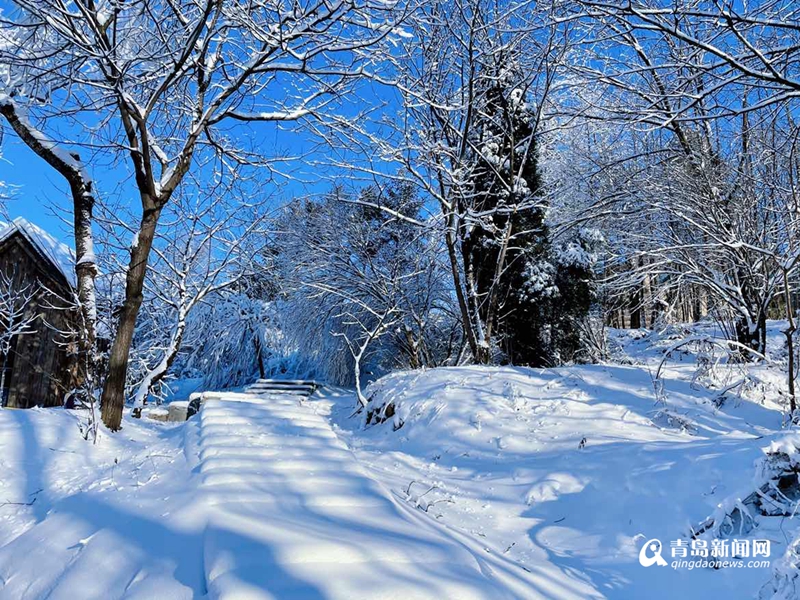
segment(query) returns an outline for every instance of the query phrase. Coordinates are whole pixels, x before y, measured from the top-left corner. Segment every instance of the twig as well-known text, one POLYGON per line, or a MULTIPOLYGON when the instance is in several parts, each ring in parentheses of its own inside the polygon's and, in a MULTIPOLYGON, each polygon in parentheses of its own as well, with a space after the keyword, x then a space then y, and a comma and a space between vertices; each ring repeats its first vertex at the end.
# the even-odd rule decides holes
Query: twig
POLYGON ((13 502, 7 501, 1 504, 0 503, 0 507, 9 505, 16 506, 32 506, 36 501, 39 493, 43 491, 43 487, 28 495, 34 497, 28 502, 13 502))

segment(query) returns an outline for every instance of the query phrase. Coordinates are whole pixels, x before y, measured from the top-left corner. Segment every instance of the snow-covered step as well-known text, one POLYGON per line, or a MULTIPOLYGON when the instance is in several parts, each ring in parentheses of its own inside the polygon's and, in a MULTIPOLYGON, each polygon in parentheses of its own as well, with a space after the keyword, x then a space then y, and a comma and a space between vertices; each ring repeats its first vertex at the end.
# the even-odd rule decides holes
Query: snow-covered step
POLYGON ((319 387, 319 383, 309 380, 288 380, 266 379, 260 379, 246 389, 250 393, 255 393, 259 394, 276 392, 281 393, 297 394, 303 396, 310 396, 319 387))
POLYGON ((209 508, 210 517, 204 538, 204 566, 209 597, 223 599, 256 598, 301 599, 464 598, 546 598, 533 576, 505 558, 490 554, 472 540, 443 527, 399 498, 370 478, 344 443, 336 436, 327 420, 315 413, 313 403, 299 401, 293 396, 274 391, 266 396, 259 393, 208 396, 200 416, 200 490, 209 508))
POLYGON ((280 385, 287 386, 297 385, 304 386, 319 386, 318 382, 312 380, 308 380, 272 379, 266 379, 262 378, 257 380, 256 383, 266 384, 280 386, 280 385))
MULTIPOLYGON (((274 380, 260 379, 246 388, 245 396, 271 396, 273 403, 291 406, 299 399, 303 399, 311 395, 321 386, 318 382, 303 380, 274 380)), ((187 409, 187 418, 197 414, 208 398, 225 399, 234 399, 244 394, 240 392, 213 392, 192 393, 187 409)))
POLYGON ((276 390, 269 388, 262 388, 254 387, 247 390, 250 393, 266 396, 276 393, 291 395, 293 395, 303 399, 309 396, 313 393, 313 390, 304 389, 282 390, 276 390))

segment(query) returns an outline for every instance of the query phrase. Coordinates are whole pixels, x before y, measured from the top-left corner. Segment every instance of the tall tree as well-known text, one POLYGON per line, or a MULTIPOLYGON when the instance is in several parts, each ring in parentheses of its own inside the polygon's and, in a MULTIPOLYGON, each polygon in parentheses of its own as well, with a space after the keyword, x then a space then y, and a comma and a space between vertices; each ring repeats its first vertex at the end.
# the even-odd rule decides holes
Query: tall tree
POLYGON ((64 178, 70 189, 72 204, 74 238, 76 254, 75 267, 77 286, 77 297, 82 325, 78 337, 80 349, 79 363, 82 367, 82 378, 90 389, 96 385, 98 362, 95 344, 96 340, 97 314, 95 284, 97 269, 92 228, 93 211, 95 206, 95 188, 94 183, 78 153, 52 141, 27 118, 25 105, 31 101, 19 96, 19 91, 12 87, 4 91, 0 87, 0 112, 20 140, 64 178))
POLYGON ((536 114, 528 103, 524 77, 513 75, 519 63, 512 57, 499 54, 490 74, 483 79, 491 86, 480 96, 484 102, 478 107, 471 159, 474 163, 472 186, 461 245, 467 285, 475 288, 475 319, 486 327, 485 340, 496 339, 507 360, 513 363, 539 366, 556 363, 564 356, 573 356, 578 349, 577 323, 588 311, 591 300, 591 265, 586 261, 579 262, 553 245, 547 221, 548 195, 543 188, 534 126, 536 114))
POLYGON ((370 186, 356 196, 338 188, 321 200, 300 199, 291 203, 280 220, 279 230, 287 233, 279 237, 281 250, 276 260, 284 280, 283 293, 288 314, 283 330, 302 354, 310 358, 324 375, 341 383, 355 382, 359 401, 365 406, 367 401, 362 392, 362 372, 375 372, 397 364, 424 366, 432 357, 429 333, 435 326, 436 302, 446 295, 446 288, 439 283, 441 270, 433 248, 420 229, 398 218, 387 222, 384 212, 371 206, 378 203, 413 216, 419 212, 421 203, 411 186, 370 186))
POLYGON ((24 42, 7 44, 2 49, 3 62, 22 78, 46 71, 55 91, 48 97, 61 114, 84 115, 87 131, 111 153, 128 162, 139 207, 138 224, 127 267, 124 302, 121 307, 101 398, 103 421, 112 430, 120 429, 130 348, 143 296, 144 282, 155 233, 165 207, 190 170, 205 167, 208 179, 239 165, 266 165, 270 162, 250 150, 248 137, 235 127, 234 123, 283 122, 322 118, 369 62, 368 46, 395 32, 395 4, 355 0, 334 2, 266 0, 246 2, 235 0, 146 0, 130 3, 98 3, 91 0, 45 0, 34 3, 18 0, 2 26, 26 32, 27 37, 51 40, 50 48, 32 54, 24 42))
MULTIPOLYGON (((508 224, 507 215, 523 212, 539 201, 534 196, 523 196, 513 189, 513 181, 521 179, 517 173, 495 178, 492 186, 505 187, 506 201, 481 212, 474 182, 487 162, 475 159, 482 136, 482 111, 500 99, 489 97, 496 93, 499 76, 516 78, 502 83, 507 90, 518 89, 532 101, 529 126, 534 135, 540 128, 543 107, 559 75, 568 43, 561 26, 549 18, 547 7, 533 2, 490 2, 486 0, 439 0, 421 4, 406 22, 410 33, 399 45, 382 52, 385 68, 378 80, 393 85, 402 103, 400 115, 384 115, 378 127, 352 126, 342 130, 342 147, 368 147, 371 152, 367 165, 350 163, 349 167, 374 173, 388 165, 397 169, 393 177, 415 185, 437 210, 435 218, 422 222, 407 215, 399 215, 421 227, 433 229, 444 244, 465 338, 474 362, 485 363, 491 359, 496 324, 494 314, 500 306, 499 286, 490 286, 480 293, 474 270, 470 272, 472 251, 462 249, 466 237, 478 229, 495 230, 494 220, 508 224), (520 64, 500 74, 497 57, 514 57, 520 64)), ((495 254, 497 273, 505 273, 507 252, 500 250, 495 254)), ((387 218, 399 216, 391 207, 383 206, 387 218)), ((508 246, 510 228, 502 245, 508 246)), ((526 165, 524 160, 513 169, 526 165)))
POLYGON ((548 239, 543 198, 532 121, 534 117, 526 103, 526 89, 514 86, 525 79, 509 76, 508 71, 514 68, 501 54, 486 80, 490 88, 485 91, 476 122, 472 159, 475 163, 469 207, 465 207, 465 213, 475 216, 465 221, 461 247, 467 285, 476 292, 471 296, 475 302, 475 320, 485 326, 484 338, 490 340, 497 336, 511 362, 537 362, 533 355, 542 353, 535 340, 541 337, 534 316, 537 295, 524 291, 526 280, 548 252, 548 239))

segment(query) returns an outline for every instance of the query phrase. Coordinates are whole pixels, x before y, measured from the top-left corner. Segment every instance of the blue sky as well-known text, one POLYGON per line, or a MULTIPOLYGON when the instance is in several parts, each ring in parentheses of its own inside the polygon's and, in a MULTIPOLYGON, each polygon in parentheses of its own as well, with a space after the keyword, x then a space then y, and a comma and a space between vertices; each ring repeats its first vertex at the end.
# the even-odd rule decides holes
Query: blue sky
MULTIPOLYGON (((13 131, 0 118, 0 181, 12 187, 14 191, 11 198, 3 203, 8 217, 23 217, 42 227, 54 236, 72 246, 71 201, 68 186, 58 173, 17 139, 13 131)), ((247 141, 268 156, 284 155, 304 157, 290 164, 283 163, 280 170, 292 172, 296 179, 270 181, 267 171, 260 172, 248 185, 248 200, 280 202, 293 196, 324 192, 347 175, 334 168, 325 169, 318 163, 325 163, 329 153, 309 131, 296 131, 292 124, 243 124, 231 123, 225 131, 238 140, 247 141)), ((35 125, 42 128, 47 136, 58 141, 71 140, 66 147, 80 152, 94 181, 98 197, 109 206, 131 206, 133 215, 139 213, 138 194, 131 180, 129 160, 124 156, 114 156, 94 154, 91 147, 78 145, 89 140, 84 129, 92 125, 93 116, 82 113, 76 117, 64 120, 52 119, 45 126, 34 120, 35 125)), ((345 117, 355 119, 365 107, 378 106, 385 101, 392 111, 397 108, 392 93, 381 85, 365 81, 360 83, 353 95, 341 98, 330 109, 345 117)), ((288 86, 278 79, 275 87, 262 92, 265 106, 269 106, 270 94, 303 96, 303 82, 288 86)), ((197 184, 203 185, 205 175, 195 162, 192 169, 197 184)), ((11 12, 12 2, 0 0, 0 13, 11 12)), ((383 165, 387 171, 394 171, 395 166, 383 165)))
MULTIPOLYGON (((68 186, 59 174, 21 142, 10 128, 5 127, 0 148, 0 181, 13 188, 11 196, 5 203, 5 210, 10 218, 22 217, 38 225, 68 245, 74 247, 71 206, 72 202, 68 186)), ((312 174, 313 168, 309 169, 302 162, 287 163, 281 168, 296 172, 303 181, 290 181, 280 180, 253 187, 253 200, 262 195, 265 200, 285 199, 289 196, 323 192, 332 184, 328 181, 311 181, 320 173, 312 174)), ((125 195, 136 198, 136 192, 127 174, 127 163, 114 167, 87 160, 87 166, 94 180, 100 198, 113 203, 125 195)), ((288 152, 301 154, 309 151, 310 141, 301 133, 286 131, 277 134, 273 131, 271 136, 266 136, 260 140, 261 147, 282 146, 288 152)), ((312 161, 322 159, 317 150, 306 157, 312 161)), ((267 128, 259 125, 250 125, 251 133, 256 134, 255 130, 267 128)), ((0 127, 6 125, 0 121, 0 127)))
MULTIPOLYGON (((0 118, 0 181, 14 188, 13 196, 5 202, 5 210, 11 218, 22 217, 40 226, 68 245, 74 246, 72 229, 71 198, 67 184, 57 172, 22 143, 4 121, 0 118)), ((322 193, 330 189, 335 181, 354 177, 335 168, 323 168, 320 163, 327 162, 329 152, 316 137, 294 124, 232 124, 230 132, 240 139, 249 138, 256 147, 266 150, 266 155, 289 155, 303 158, 281 164, 280 170, 292 173, 297 179, 285 179, 278 177, 276 181, 268 181, 268 173, 263 172, 253 186, 252 198, 262 197, 279 202, 293 196, 322 193)), ((80 152, 96 185, 100 200, 118 205, 120 200, 137 198, 137 192, 131 180, 127 156, 115 165, 111 156, 94 154, 87 148, 68 143, 66 147, 80 152)), ((334 112, 357 121, 359 112, 366 106, 386 104, 381 110, 392 112, 397 109, 396 100, 390 91, 376 84, 365 82, 350 96, 345 97, 334 112)), ((48 124, 47 135, 59 139, 72 138, 71 125, 55 121, 48 124)), ((396 169, 396 165, 379 165, 390 173, 396 169)), ((203 174, 195 163, 193 171, 202 179, 203 174)), ((348 153, 356 163, 360 160, 356 153, 348 153)), ((369 182, 360 181, 355 185, 364 185, 369 182)))
MULTIPOLYGON (((68 245, 74 247, 72 224, 72 202, 68 186, 60 175, 19 140, 10 128, 0 121, 0 126, 4 129, 0 151, 0 181, 12 188, 11 197, 5 201, 5 210, 10 218, 22 217, 38 225, 68 245)), ((113 166, 98 156, 85 162, 95 184, 99 199, 114 205, 128 205, 125 197, 137 198, 137 193, 129 177, 127 162, 113 166)), ((253 187, 253 198, 263 195, 264 199, 277 197, 285 198, 293 194, 304 194, 323 191, 329 184, 307 184, 281 181, 253 187)), ((261 137, 258 144, 267 148, 274 146, 288 147, 284 151, 302 153, 309 142, 302 134, 287 131, 276 134, 273 130, 271 138, 256 130, 267 128, 259 125, 250 125, 251 134, 261 137)), ((284 165, 284 169, 306 171, 301 164, 294 163, 291 167, 284 165)), ((85 155, 86 151, 75 145, 66 144, 68 148, 73 148, 85 155)))
POLYGON ((71 204, 68 188, 59 175, 48 165, 25 146, 8 129, 2 139, 2 157, 0 161, 0 181, 16 187, 11 198, 6 203, 6 209, 10 217, 15 218, 20 216, 40 226, 56 237, 72 246, 72 231, 63 220, 71 218, 71 214, 61 212, 60 217, 56 215, 59 206, 61 211, 71 204))
MULTIPOLYGON (((0 121, 3 134, 0 140, 0 181, 14 188, 11 198, 5 202, 5 210, 11 218, 22 217, 38 225, 73 248, 71 202, 68 186, 60 175, 26 146, 4 122, 0 121)), ((252 139, 257 146, 275 153, 304 157, 299 160, 283 163, 281 170, 293 173, 298 179, 279 179, 259 184, 258 179, 265 181, 269 175, 265 172, 252 184, 252 200, 262 196, 267 201, 279 203, 293 196, 322 193, 331 188, 335 180, 339 181, 348 175, 335 169, 324 169, 318 164, 326 162, 327 151, 309 134, 290 125, 260 124, 238 125, 239 133, 252 139)), ((82 152, 101 199, 115 205, 126 197, 136 198, 137 194, 129 176, 129 166, 124 157, 121 164, 114 165, 96 154, 93 160, 90 153, 76 145, 66 145, 82 152)), ((351 116, 357 113, 363 102, 374 101, 375 97, 386 99, 386 94, 372 86, 365 86, 358 95, 340 107, 339 114, 351 116)), ((203 173, 195 171, 202 179, 203 173)))

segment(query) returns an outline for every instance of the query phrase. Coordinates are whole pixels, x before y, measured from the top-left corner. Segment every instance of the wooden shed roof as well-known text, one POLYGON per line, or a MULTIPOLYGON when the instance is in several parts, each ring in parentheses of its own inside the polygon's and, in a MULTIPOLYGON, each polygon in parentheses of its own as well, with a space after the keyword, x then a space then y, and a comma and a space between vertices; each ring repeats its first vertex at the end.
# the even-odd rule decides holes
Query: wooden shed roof
POLYGON ((0 244, 18 233, 24 237, 43 258, 62 274, 67 283, 74 288, 76 286, 75 259, 73 251, 66 245, 62 243, 41 228, 19 216, 10 223, 0 223, 0 244))

